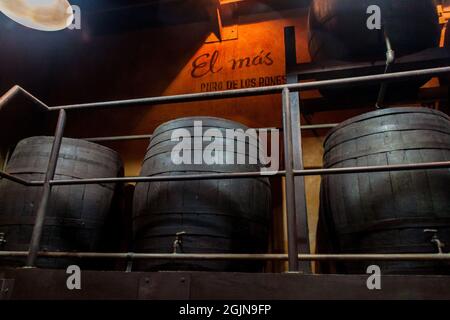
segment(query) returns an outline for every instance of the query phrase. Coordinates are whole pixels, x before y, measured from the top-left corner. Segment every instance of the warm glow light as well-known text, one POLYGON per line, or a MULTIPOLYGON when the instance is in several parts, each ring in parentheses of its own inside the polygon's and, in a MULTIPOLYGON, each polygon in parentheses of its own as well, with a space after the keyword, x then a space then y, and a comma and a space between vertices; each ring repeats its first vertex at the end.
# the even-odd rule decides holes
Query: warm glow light
POLYGON ((220 0, 220 4, 223 5, 237 3, 243 2, 246 0, 220 0))
POLYGON ((74 18, 72 8, 67 0, 0 0, 0 11, 10 18, 18 23, 30 28, 45 31, 56 31, 64 29, 70 25, 74 18))

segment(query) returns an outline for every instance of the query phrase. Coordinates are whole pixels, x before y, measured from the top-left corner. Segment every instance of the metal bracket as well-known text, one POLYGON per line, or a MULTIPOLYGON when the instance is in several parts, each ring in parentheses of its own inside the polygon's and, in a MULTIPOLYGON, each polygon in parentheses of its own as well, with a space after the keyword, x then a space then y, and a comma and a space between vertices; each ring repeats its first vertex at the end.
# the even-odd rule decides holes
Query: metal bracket
POLYGON ((450 10, 448 6, 445 6, 441 4, 439 5, 437 5, 437 11, 439 19, 439 24, 444 25, 449 21, 450 17, 450 10))
POLYGON ((443 253, 443 249, 445 246, 445 244, 438 238, 437 234, 438 230, 436 229, 424 229, 424 233, 431 234, 432 237, 431 238, 430 242, 436 245, 439 255, 443 253))
POLYGON ((238 39, 238 19, 235 13, 235 8, 237 4, 233 2, 229 3, 223 3, 220 1, 216 1, 216 3, 210 4, 208 9, 211 23, 213 30, 212 32, 205 41, 205 43, 212 43, 238 39))
POLYGON ((157 273, 145 274, 145 276, 139 280, 138 299, 141 300, 186 300, 190 299, 191 281, 191 276, 189 273, 177 272, 161 272, 157 273))

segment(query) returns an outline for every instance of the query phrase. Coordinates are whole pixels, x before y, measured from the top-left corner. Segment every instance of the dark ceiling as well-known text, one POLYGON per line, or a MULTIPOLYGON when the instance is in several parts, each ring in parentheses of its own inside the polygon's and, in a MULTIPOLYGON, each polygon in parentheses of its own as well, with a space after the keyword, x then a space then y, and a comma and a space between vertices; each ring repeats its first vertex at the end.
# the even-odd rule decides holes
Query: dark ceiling
MULTIPOLYGON (((194 9, 197 7, 205 6, 205 4, 218 2, 220 0, 70 0, 71 4, 77 5, 89 11, 102 11, 118 9, 124 9, 134 7, 184 7, 188 6, 194 9)), ((242 7, 249 7, 249 6, 271 8, 278 10, 283 9, 308 6, 311 0, 224 0, 228 3, 236 3, 237 6, 242 7)))
MULTIPOLYGON (((80 6, 82 13, 88 17, 91 32, 98 33, 112 33, 121 32, 159 26, 191 23, 205 21, 209 20, 211 16, 211 10, 217 2, 217 0, 135 0, 131 1, 123 0, 70 0, 71 4, 80 6)), ((226 0, 231 3, 224 5, 232 8, 237 15, 243 16, 256 13, 271 11, 283 10, 308 6, 311 0, 226 0)))

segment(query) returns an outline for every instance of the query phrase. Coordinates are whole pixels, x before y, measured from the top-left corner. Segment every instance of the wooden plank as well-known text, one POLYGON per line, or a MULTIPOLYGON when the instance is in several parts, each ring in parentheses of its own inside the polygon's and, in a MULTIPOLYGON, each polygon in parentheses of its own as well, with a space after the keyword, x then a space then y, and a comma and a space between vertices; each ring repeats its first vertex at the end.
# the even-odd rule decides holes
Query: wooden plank
POLYGON ((81 284, 81 290, 69 290, 66 285, 67 277, 65 270, 22 269, 10 270, 5 272, 9 278, 14 278, 15 284, 11 299, 16 300, 40 300, 38 299, 59 300, 94 299, 105 299, 109 300, 124 299, 137 299, 141 275, 138 273, 123 273, 92 271, 82 271, 81 284))
POLYGON ((153 273, 106 271, 82 271, 82 290, 68 290, 66 286, 67 273, 63 270, 23 269, 4 270, 5 278, 15 281, 11 294, 12 300, 35 299, 50 300, 71 299, 114 300, 118 299, 129 300, 139 299, 164 300, 168 299, 215 300, 305 300, 316 299, 320 300, 353 299, 361 300, 370 299, 406 299, 419 300, 450 299, 450 276, 424 275, 407 276, 395 275, 381 277, 381 290, 368 290, 366 283, 369 275, 322 275, 225 273, 201 272, 167 272, 153 273))

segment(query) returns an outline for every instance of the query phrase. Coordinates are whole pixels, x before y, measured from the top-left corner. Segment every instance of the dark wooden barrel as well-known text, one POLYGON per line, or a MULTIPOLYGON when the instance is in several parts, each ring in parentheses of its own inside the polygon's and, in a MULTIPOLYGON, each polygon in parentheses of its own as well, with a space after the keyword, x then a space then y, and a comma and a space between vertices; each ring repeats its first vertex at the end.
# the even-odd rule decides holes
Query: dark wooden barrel
MULTIPOLYGON (((110 223, 111 213, 116 188, 116 184, 104 184, 100 185, 83 185, 57 186, 53 187, 42 236, 41 251, 77 251, 81 252, 98 251, 108 247, 105 238, 107 234, 106 226, 110 223)), ((28 187, 2 179, 0 183, 0 232, 5 233, 6 243, 2 245, 2 250, 15 251, 28 251, 37 208, 42 192, 42 187, 28 187)), ((60 154, 58 160, 55 179, 74 179, 112 177, 116 177, 123 174, 122 163, 118 153, 108 148, 81 140, 63 138, 60 154)), ((54 137, 44 137, 40 136, 24 139, 18 143, 7 166, 7 172, 30 181, 42 181, 44 178, 54 137)), ((55 268, 65 268, 73 260, 38 258, 37 263, 38 267, 55 268)), ((15 265, 23 265, 24 259, 2 259, 2 264, 15 265)), ((82 262, 76 261, 77 265, 82 262)))
MULTIPOLYGON (((381 17, 382 23, 390 39, 397 58, 430 48, 437 47, 439 43, 440 29, 436 6, 434 0, 417 0, 411 1, 395 0, 312 0, 309 15, 309 50, 312 61, 321 65, 326 62, 334 64, 345 64, 386 60, 386 47, 384 39, 383 30, 368 30, 367 21, 370 16, 367 12, 368 6, 377 5, 381 10, 381 17)), ((357 91, 349 89, 324 89, 320 91, 326 98, 344 100, 349 96, 352 100, 359 99, 375 99, 378 93, 379 85, 364 85, 358 87, 357 91)), ((413 96, 419 87, 425 83, 429 78, 399 82, 390 85, 387 98, 403 97, 408 94, 413 96)), ((371 74, 367 71, 359 72, 352 71, 340 73, 339 77, 363 76, 371 74)))
MULTIPOLYGON (((136 252, 159 253, 172 253, 177 233, 186 232, 181 238, 183 244, 177 247, 177 252, 184 253, 265 253, 267 249, 269 220, 271 207, 271 192, 268 178, 244 179, 200 180, 142 183, 137 184, 134 197, 134 248, 136 252)), ((171 153, 177 142, 171 141, 172 133, 178 129, 184 129, 193 136, 194 132, 194 121, 202 121, 203 131, 213 128, 218 130, 225 136, 225 129, 248 128, 238 123, 218 118, 202 117, 177 119, 161 125, 155 131, 143 163, 141 176, 201 174, 254 171, 260 171, 260 164, 174 164, 171 158, 171 153)), ((156 261, 154 262, 139 262, 135 268, 142 270, 205 270, 228 271, 252 271, 261 269, 262 264, 257 262, 193 261, 156 261)), ((245 155, 248 155, 250 141, 246 141, 245 155)), ((234 153, 224 154, 228 156, 237 157, 237 144, 234 153)), ((210 143, 203 142, 203 149, 210 143)), ((192 147, 194 142, 191 137, 192 147)))
MULTIPOLYGON (((449 252, 450 243, 450 169, 429 169, 425 170, 334 175, 324 176, 322 180, 321 205, 321 214, 320 218, 326 227, 333 251, 344 253, 438 253, 437 246, 431 242, 432 235, 423 230, 428 229, 435 229, 439 240, 446 244, 444 251, 449 252)), ((352 167, 446 161, 450 161, 450 117, 440 112, 426 108, 412 107, 381 110, 365 114, 345 121, 332 131, 325 140, 324 167, 329 168, 352 167)), ((353 273, 365 273, 367 265, 376 264, 381 265, 383 273, 411 274, 442 273, 450 273, 450 264, 440 262, 383 262, 370 261, 365 263, 357 262, 339 264, 339 271, 353 273)))

